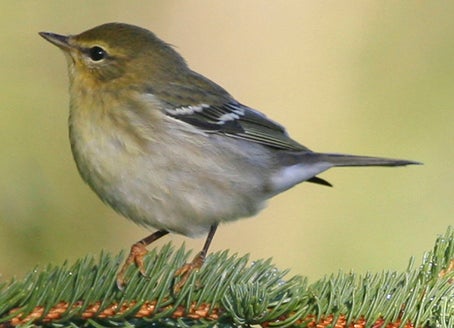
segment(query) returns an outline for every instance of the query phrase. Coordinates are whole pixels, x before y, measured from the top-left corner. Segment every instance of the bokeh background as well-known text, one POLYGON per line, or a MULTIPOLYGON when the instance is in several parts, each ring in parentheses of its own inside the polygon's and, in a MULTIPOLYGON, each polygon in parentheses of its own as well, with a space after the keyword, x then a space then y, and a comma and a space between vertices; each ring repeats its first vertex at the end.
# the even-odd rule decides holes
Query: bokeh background
MULTIPOLYGON (((394 169, 384 168, 334 169, 321 175, 335 185, 334 189, 304 183, 270 201, 268 208, 254 218, 222 226, 218 231, 211 250, 229 249, 240 254, 251 253, 252 259, 273 257, 277 266, 308 277, 312 280, 339 270, 360 272, 405 269, 410 256, 420 257, 453 222, 454 96, 454 2, 311 1, 200 1, 13 1, 1 3, 0 20, 0 281, 15 276, 20 277, 36 266, 71 261, 90 253, 97 254, 103 249, 116 253, 149 233, 122 218, 100 202, 79 177, 71 156, 67 134, 68 97, 66 64, 62 53, 36 35, 40 31, 74 34, 105 22, 120 21, 147 27, 172 45, 186 58, 191 67, 222 85, 241 102, 258 109, 285 125, 295 139, 315 150, 398 157, 422 161, 424 166, 394 169)), ((198 250, 204 242, 171 235, 154 245, 159 246, 169 241, 198 250)))

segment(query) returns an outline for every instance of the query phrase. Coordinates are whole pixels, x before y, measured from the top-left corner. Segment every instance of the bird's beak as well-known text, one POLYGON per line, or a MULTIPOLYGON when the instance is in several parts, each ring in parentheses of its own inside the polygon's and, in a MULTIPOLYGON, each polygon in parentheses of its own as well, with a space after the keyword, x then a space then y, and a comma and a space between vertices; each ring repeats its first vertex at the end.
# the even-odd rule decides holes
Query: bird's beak
POLYGON ((70 49, 69 41, 69 37, 67 36, 52 33, 48 32, 39 32, 39 35, 51 43, 63 50, 66 51, 70 49))

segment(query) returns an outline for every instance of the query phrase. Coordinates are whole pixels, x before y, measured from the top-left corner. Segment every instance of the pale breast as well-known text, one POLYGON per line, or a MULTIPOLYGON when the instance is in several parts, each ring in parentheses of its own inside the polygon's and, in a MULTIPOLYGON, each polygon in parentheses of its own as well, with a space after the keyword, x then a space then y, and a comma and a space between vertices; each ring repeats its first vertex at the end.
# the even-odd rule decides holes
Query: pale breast
POLYGON ((137 138, 128 134, 128 129, 116 129, 112 126, 114 122, 106 116, 95 124, 90 120, 82 119, 77 115, 71 115, 70 132, 73 152, 80 174, 101 199, 123 215, 141 225, 172 231, 186 235, 193 236, 204 233, 215 223, 234 220, 253 215, 263 207, 270 173, 267 169, 269 156, 262 146, 247 143, 241 147, 236 144, 244 141, 201 133, 185 123, 177 122, 170 118, 164 119, 164 129, 160 129, 157 135, 150 125, 150 130, 140 133, 150 133, 149 139, 139 142, 137 138))

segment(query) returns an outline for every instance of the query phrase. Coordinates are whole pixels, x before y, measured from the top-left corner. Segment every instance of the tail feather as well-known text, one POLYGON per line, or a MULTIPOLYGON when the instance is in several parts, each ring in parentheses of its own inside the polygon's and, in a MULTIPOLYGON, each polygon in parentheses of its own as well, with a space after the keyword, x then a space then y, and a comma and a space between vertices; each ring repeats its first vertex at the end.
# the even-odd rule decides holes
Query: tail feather
POLYGON ((311 178, 306 181, 317 184, 326 186, 330 187, 334 186, 331 183, 324 179, 320 178, 316 176, 315 176, 311 178))
POLYGON ((332 186, 329 182, 317 176, 319 174, 333 167, 354 166, 388 166, 390 167, 423 164, 419 162, 407 160, 376 157, 351 155, 346 154, 320 153, 310 152, 306 152, 286 154, 288 156, 282 156, 282 169, 278 170, 271 178, 271 185, 272 194, 276 194, 288 189, 297 184, 306 181, 327 186, 332 186))
POLYGON ((331 164, 336 167, 349 166, 398 166, 415 165, 419 165, 423 163, 414 161, 399 159, 384 158, 378 157, 364 156, 350 155, 346 154, 326 153, 318 153, 312 152, 308 153, 302 154, 300 158, 301 162, 308 163, 327 163, 331 164))

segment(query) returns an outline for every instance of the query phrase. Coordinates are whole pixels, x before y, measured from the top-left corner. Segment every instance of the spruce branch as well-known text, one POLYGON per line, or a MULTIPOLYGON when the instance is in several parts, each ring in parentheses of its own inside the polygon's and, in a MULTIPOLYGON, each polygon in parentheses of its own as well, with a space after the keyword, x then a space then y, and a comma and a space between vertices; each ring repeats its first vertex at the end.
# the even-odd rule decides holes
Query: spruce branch
POLYGON ((146 258, 147 278, 142 277, 133 266, 126 273, 128 284, 123 292, 116 288, 115 280, 118 267, 124 256, 123 252, 115 257, 103 251, 98 258, 88 256, 71 264, 66 262, 60 266, 50 265, 43 269, 34 269, 23 279, 0 283, 0 328, 19 326, 26 327, 96 327, 193 326, 206 327, 215 325, 222 327, 260 325, 264 327, 388 327, 454 327, 454 229, 449 228, 444 236, 438 237, 433 250, 425 253, 421 265, 415 266, 415 260, 411 259, 406 270, 402 272, 384 272, 359 275, 352 273, 340 273, 325 277, 309 285, 306 279, 298 276, 286 278, 287 272, 279 270, 272 265, 271 260, 261 260, 250 263, 248 256, 229 255, 227 251, 211 254, 200 271, 192 275, 177 295, 172 292, 175 281, 174 272, 187 261, 189 253, 182 247, 175 251, 170 243, 159 250, 151 250, 146 258))

